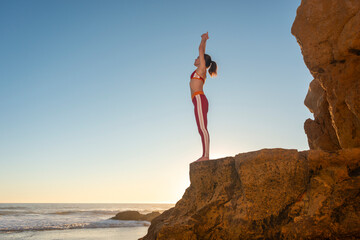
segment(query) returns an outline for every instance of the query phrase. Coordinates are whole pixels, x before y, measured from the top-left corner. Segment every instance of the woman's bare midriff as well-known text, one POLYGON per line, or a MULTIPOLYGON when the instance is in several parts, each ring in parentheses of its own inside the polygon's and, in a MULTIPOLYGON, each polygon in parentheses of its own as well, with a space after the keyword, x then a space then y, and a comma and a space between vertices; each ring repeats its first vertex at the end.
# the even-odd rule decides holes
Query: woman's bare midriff
POLYGON ((189 85, 190 85, 191 93, 191 97, 195 92, 199 91, 203 91, 203 82, 201 80, 197 79, 191 79, 189 85))

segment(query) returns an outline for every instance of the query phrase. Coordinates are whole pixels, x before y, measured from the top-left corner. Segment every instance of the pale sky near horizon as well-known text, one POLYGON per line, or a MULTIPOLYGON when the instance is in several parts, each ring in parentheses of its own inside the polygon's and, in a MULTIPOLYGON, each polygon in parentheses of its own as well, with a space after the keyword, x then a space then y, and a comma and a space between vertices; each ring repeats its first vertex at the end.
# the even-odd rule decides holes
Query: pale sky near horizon
POLYGON ((209 32, 206 51, 218 65, 218 77, 213 79, 208 75, 204 90, 209 101, 208 128, 210 136, 210 158, 214 159, 267 148, 279 148, 305 150, 309 149, 303 126, 306 119, 314 117, 303 103, 312 77, 304 63, 300 48, 290 30, 301 0, 253 1, 144 1, 100 1, 88 0, 38 1, 0 0, 0 203, 46 202, 71 203, 177 203, 189 185, 189 164, 197 159, 202 153, 200 136, 197 131, 189 87, 189 76, 195 68, 193 64, 197 55, 202 33, 209 32))

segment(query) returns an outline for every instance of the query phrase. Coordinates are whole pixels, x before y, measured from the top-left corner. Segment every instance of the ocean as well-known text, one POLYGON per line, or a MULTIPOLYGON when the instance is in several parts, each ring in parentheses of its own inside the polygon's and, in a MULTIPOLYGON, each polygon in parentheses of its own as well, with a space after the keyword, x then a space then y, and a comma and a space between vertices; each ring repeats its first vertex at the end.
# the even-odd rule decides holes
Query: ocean
POLYGON ((162 212, 175 206, 175 204, 132 203, 0 203, 0 240, 73 240, 110 240, 114 239, 125 240, 134 240, 146 235, 150 222, 146 221, 109 220, 121 211, 134 210, 140 213, 145 214, 155 211, 162 212))

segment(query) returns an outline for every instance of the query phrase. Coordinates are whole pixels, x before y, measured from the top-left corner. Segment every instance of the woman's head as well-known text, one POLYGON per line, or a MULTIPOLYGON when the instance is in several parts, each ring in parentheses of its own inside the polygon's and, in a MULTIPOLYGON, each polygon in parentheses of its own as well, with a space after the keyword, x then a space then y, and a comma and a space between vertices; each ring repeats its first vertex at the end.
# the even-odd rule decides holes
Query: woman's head
POLYGON ((206 64, 206 68, 207 68, 209 73, 211 77, 216 77, 217 75, 217 65, 215 61, 212 61, 211 57, 208 54, 204 54, 206 64))
MULTIPOLYGON (((216 62, 211 59, 210 55, 206 54, 204 54, 205 62, 206 69, 208 69, 208 71, 211 77, 216 77, 217 75, 217 66, 216 62)), ((199 57, 195 60, 194 65, 198 67, 200 63, 199 57)))

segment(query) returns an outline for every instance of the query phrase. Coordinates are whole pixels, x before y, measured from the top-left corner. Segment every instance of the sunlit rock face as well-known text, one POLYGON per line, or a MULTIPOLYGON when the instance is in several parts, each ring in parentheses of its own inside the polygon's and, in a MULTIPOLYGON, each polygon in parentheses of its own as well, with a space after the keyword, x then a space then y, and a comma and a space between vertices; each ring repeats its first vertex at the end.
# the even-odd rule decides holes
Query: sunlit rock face
POLYGON ((360 30, 360 0, 303 0, 297 11, 297 15, 292 27, 292 33, 296 38, 300 46, 306 65, 315 79, 310 83, 308 94, 305 99, 305 104, 314 115, 314 120, 306 119, 304 126, 310 149, 321 149, 329 151, 346 148, 360 147, 360 30))
POLYGON ((264 149, 257 151, 238 154, 237 156, 214 160, 190 163, 190 185, 175 206, 152 220, 146 236, 142 240, 164 239, 168 240, 243 239, 355 239, 360 236, 360 148, 345 149, 332 153, 320 150, 311 150, 299 152, 295 149, 264 149))

